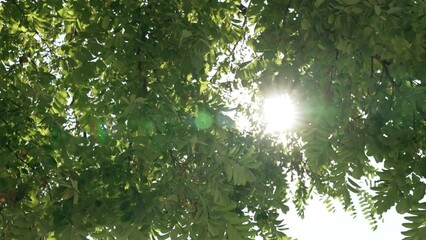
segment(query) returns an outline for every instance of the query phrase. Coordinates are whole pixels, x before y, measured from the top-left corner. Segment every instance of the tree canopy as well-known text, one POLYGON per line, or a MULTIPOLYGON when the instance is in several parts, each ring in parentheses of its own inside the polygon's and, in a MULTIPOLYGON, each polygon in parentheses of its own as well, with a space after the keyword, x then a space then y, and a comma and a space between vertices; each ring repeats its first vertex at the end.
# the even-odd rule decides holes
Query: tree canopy
POLYGON ((0 7, 0 239, 85 239, 89 236, 99 239, 252 239, 257 235, 267 239, 287 239, 284 222, 278 218, 280 212, 287 212, 292 201, 300 216, 311 194, 320 194, 328 204, 331 199, 340 199, 346 210, 354 212, 353 198, 359 199, 365 217, 375 226, 381 215, 395 205, 398 213, 408 213, 406 239, 420 239, 426 235, 426 205, 424 201, 426 184, 426 82, 426 2, 422 0, 329 0, 304 1, 286 0, 214 1, 204 0, 100 0, 44 1, 2 0, 0 7), (240 88, 248 89, 253 103, 260 103, 265 96, 286 92, 297 102, 300 114, 297 125, 288 135, 287 144, 282 144, 272 135, 265 135, 263 125, 254 123, 249 130, 238 130, 233 114, 243 113, 253 120, 253 107, 233 102, 232 93, 240 88))

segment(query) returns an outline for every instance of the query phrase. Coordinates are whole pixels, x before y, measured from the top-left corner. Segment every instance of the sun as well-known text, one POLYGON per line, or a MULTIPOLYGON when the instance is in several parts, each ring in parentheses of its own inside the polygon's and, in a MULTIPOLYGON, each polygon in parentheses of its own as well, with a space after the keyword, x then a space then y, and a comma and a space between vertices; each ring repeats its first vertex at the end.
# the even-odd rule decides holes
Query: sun
POLYGON ((292 100, 289 95, 285 94, 281 95, 277 95, 268 97, 264 99, 263 106, 263 120, 266 126, 266 132, 271 133, 282 133, 287 131, 291 129, 295 125, 296 121, 297 111, 295 103, 292 100))

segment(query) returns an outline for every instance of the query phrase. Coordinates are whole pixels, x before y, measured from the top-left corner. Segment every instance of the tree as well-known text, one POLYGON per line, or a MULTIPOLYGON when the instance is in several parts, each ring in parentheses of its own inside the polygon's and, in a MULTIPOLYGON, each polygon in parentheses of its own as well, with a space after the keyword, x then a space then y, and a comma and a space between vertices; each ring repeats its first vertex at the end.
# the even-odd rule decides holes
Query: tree
POLYGON ((141 1, 133 0, 111 1, 11 1, 0 1, 0 75, 3 80, 0 84, 0 195, 1 239, 85 239, 88 235, 100 239, 188 239, 247 239, 256 235, 274 239, 286 239, 284 223, 277 220, 279 212, 288 210, 288 202, 293 201, 300 215, 311 193, 340 199, 348 211, 353 211, 352 198, 359 198, 365 215, 374 225, 377 218, 395 204, 399 213, 409 213, 407 239, 419 239, 425 235, 426 203, 421 202, 425 195, 426 162, 425 157, 426 130, 425 39, 426 3, 422 1, 371 0, 305 1, 278 0, 237 2, 233 1, 141 1), (262 134, 262 126, 254 126, 250 132, 239 131, 229 113, 233 111, 249 114, 253 110, 242 105, 232 106, 224 97, 240 85, 251 90, 255 100, 281 90, 292 92, 303 109, 300 123, 287 145, 280 144, 273 137, 262 134), (293 181, 298 186, 294 192, 288 187, 293 181))

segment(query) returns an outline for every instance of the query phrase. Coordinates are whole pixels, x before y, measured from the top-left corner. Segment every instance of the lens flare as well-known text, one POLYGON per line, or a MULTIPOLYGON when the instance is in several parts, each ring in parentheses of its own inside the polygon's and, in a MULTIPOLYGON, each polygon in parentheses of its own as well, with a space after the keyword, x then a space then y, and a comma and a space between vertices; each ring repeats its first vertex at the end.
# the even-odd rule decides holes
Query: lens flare
POLYGON ((284 132, 294 127, 296 120, 297 111, 294 103, 291 99, 289 95, 281 95, 277 96, 272 96, 264 99, 263 108, 263 118, 266 125, 266 131, 270 133, 277 133, 284 132))
POLYGON ((199 111, 195 117, 195 124, 198 129, 204 130, 210 128, 212 125, 214 120, 212 115, 210 112, 204 111, 199 111))

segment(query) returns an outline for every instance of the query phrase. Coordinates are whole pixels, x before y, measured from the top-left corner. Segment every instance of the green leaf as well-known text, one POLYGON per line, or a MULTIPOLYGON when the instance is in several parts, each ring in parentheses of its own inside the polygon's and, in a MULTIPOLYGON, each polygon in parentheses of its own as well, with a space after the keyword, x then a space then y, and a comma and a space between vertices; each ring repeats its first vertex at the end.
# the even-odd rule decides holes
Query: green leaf
POLYGON ((413 198, 416 202, 421 200, 426 194, 426 188, 425 184, 422 183, 418 183, 418 184, 414 186, 413 191, 413 198))
POLYGON ((228 213, 230 214, 225 214, 224 217, 229 223, 234 225, 237 224, 242 224, 243 222, 243 221, 238 215, 233 213, 228 213))
POLYGON ((409 203, 407 199, 402 199, 397 203, 396 207, 396 211, 401 214, 402 214, 406 213, 409 209, 409 203))
POLYGON ((303 20, 302 18, 301 27, 303 30, 309 30, 311 28, 311 24, 308 19, 304 18, 303 20))
POLYGON ((379 16, 381 13, 381 9, 378 5, 374 5, 374 10, 376 15, 379 16))
POLYGON ((200 84, 200 88, 199 93, 202 94, 203 94, 203 93, 207 88, 208 90, 209 84, 211 82, 207 81, 201 81, 200 84))
POLYGON ((227 227, 228 239, 234 239, 236 240, 243 239, 239 233, 232 225, 228 224, 227 227))
POLYGON ((354 5, 358 3, 359 3, 360 0, 340 0, 343 4, 348 5, 354 5))
POLYGON ((316 0, 314 4, 314 5, 317 9, 324 1, 325 0, 316 0))
POLYGON ((192 36, 192 32, 185 29, 183 29, 181 33, 182 38, 187 38, 191 36, 192 36))
POLYGON ((102 18, 102 22, 101 25, 103 29, 107 30, 109 26, 110 22, 110 18, 108 15, 102 18))

